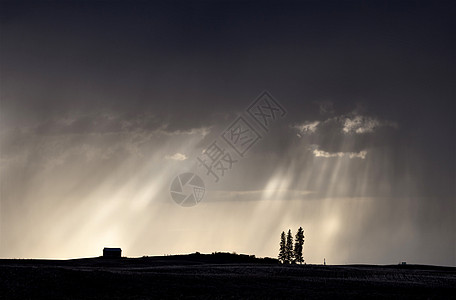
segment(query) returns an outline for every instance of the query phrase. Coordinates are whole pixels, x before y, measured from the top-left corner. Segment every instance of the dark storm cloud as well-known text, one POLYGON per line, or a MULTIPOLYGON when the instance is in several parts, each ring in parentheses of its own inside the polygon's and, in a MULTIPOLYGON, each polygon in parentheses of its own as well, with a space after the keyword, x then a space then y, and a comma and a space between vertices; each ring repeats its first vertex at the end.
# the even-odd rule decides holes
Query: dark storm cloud
POLYGON ((452 11, 453 7, 449 2, 430 3, 368 4, 327 2, 323 3, 233 2, 183 2, 154 4, 114 2, 106 3, 71 2, 2 2, 2 32, 1 57, 2 61, 1 118, 2 127, 37 126, 40 133, 62 132, 117 131, 124 124, 140 118, 143 113, 154 116, 148 125, 151 129, 164 128, 171 132, 211 126, 228 122, 225 116, 240 111, 265 88, 271 91, 289 111, 287 119, 290 124, 320 121, 320 130, 328 133, 314 135, 311 142, 327 152, 360 151, 370 143, 381 145, 390 143, 398 147, 410 146, 434 172, 445 172, 444 178, 452 178, 454 170, 439 170, 438 166, 453 163, 454 143, 450 143, 454 128, 451 84, 454 78, 454 52, 452 11), (395 138, 388 137, 387 128, 381 127, 373 134, 345 136, 336 125, 324 121, 336 116, 348 116, 361 102, 365 110, 358 114, 385 122, 392 122, 400 126, 395 138), (64 125, 54 123, 75 110, 85 116, 64 125), (106 120, 102 111, 113 112, 125 120, 106 120), (342 140, 352 139, 352 149, 343 149, 342 140), (439 148, 439 157, 431 154, 439 148))
POLYGON ((391 133, 389 129, 397 129, 398 123, 387 120, 381 120, 375 117, 368 116, 359 114, 355 111, 346 115, 340 115, 324 119, 318 119, 292 125, 292 129, 296 130, 296 135, 300 138, 311 144, 317 145, 319 149, 331 152, 361 151, 374 146, 387 145, 391 143, 391 133))
POLYGON ((122 114, 104 113, 99 113, 79 114, 79 115, 63 117, 57 117, 38 124, 32 128, 33 132, 38 135, 54 135, 77 134, 92 134, 115 133, 138 131, 153 132, 159 130, 165 132, 172 133, 180 130, 178 129, 188 130, 195 129, 188 125, 177 125, 173 123, 173 127, 168 125, 173 121, 162 116, 142 113, 129 114, 121 113, 122 114))

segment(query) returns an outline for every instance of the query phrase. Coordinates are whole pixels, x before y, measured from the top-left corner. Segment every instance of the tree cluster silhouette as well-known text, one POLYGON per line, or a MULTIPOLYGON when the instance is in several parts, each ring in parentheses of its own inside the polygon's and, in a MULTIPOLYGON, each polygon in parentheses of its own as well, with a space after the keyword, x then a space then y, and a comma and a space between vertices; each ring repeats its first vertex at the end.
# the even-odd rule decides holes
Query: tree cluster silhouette
POLYGON ((283 264, 287 264, 298 263, 302 264, 304 262, 303 255, 304 234, 304 230, 300 227, 297 232, 295 236, 295 241, 293 246, 293 236, 290 228, 287 234, 282 230, 280 241, 280 248, 278 258, 283 264))

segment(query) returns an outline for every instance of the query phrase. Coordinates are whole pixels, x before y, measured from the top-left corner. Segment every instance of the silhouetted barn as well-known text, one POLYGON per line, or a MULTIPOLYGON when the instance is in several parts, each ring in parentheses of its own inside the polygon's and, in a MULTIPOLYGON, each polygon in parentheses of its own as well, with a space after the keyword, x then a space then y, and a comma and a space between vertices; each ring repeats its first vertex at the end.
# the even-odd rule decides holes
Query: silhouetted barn
POLYGON ((121 258, 121 248, 106 248, 106 246, 103 250, 103 257, 106 258, 121 258))

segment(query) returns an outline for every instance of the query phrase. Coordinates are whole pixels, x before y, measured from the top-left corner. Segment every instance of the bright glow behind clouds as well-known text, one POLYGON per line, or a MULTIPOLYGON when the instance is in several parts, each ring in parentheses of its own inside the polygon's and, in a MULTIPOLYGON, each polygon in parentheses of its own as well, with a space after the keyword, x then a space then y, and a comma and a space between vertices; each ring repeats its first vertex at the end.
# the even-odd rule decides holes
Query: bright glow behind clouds
MULTIPOLYGON (((253 253, 259 256, 276 256, 280 231, 290 228, 294 231, 301 225, 306 231, 305 258, 308 263, 321 263, 324 257, 331 263, 350 263, 360 262, 393 263, 410 256, 409 250, 410 240, 420 246, 429 243, 413 233, 416 225, 414 219, 406 216, 382 219, 395 211, 407 211, 410 199, 388 199, 369 196, 374 186, 388 193, 391 189, 388 168, 392 166, 387 160, 378 160, 381 152, 375 151, 356 160, 350 159, 350 155, 318 155, 310 148, 299 145, 290 149, 259 190, 235 190, 225 188, 240 178, 242 182, 260 183, 243 170, 252 168, 248 164, 262 162, 253 156, 244 160, 221 185, 211 185, 209 179, 201 174, 209 187, 204 200, 194 208, 181 208, 169 198, 169 185, 173 177, 184 171, 195 171, 195 160, 166 159, 166 153, 193 153, 194 157, 202 151, 206 135, 182 133, 175 134, 129 131, 102 135, 90 133, 77 135, 33 136, 34 142, 38 141, 45 154, 54 153, 41 159, 44 165, 39 165, 21 181, 22 188, 4 191, 5 199, 2 209, 7 211, 2 221, 12 227, 3 236, 2 256, 58 258, 97 256, 104 246, 121 246, 127 256, 155 255, 196 252, 233 251, 240 253, 253 253), (368 181, 374 180, 368 170, 375 170, 378 175, 374 185, 368 181), (373 227, 368 231, 362 230, 367 224, 373 227), (359 195, 350 198, 342 195, 359 195)), ((32 153, 15 153, 12 160, 2 166, 5 173, 14 176, 17 168, 29 163, 32 153)), ((431 259, 424 254, 415 258, 430 263, 444 263, 437 258, 431 259)))

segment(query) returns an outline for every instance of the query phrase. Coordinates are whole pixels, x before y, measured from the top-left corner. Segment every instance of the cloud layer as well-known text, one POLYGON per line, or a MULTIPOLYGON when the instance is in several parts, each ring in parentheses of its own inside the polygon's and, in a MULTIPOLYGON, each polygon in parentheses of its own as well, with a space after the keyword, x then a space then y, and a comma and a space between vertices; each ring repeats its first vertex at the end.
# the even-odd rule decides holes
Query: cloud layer
POLYGON ((208 252, 222 250, 276 257, 280 231, 301 226, 306 230, 306 261, 320 264, 324 256, 332 263, 396 263, 403 260, 414 263, 456 264, 454 253, 455 166, 454 79, 454 10, 450 2, 428 2, 415 6, 377 2, 362 5, 352 2, 265 2, 188 1, 159 3, 143 1, 130 5, 123 1, 45 2, 0 1, 0 208, 0 257, 61 257, 98 256, 103 246, 121 246, 127 255, 157 255, 195 251, 208 252), (220 136, 241 113, 262 138, 215 183, 195 159, 216 139, 225 152, 235 152, 220 136), (169 194, 171 180, 185 171, 199 174, 206 186, 206 197, 194 208, 184 208, 174 203, 169 194), (264 129, 244 111, 266 88, 287 111, 286 116, 264 129))

